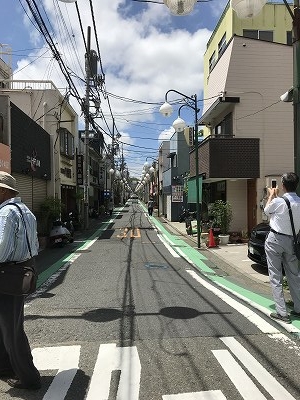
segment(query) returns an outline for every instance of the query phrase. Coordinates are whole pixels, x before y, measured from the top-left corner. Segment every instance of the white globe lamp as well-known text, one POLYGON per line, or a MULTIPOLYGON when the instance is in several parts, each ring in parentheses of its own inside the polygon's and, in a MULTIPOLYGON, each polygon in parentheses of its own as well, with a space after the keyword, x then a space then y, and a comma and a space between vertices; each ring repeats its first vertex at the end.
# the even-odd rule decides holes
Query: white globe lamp
POLYGON ((259 14, 261 11, 263 7, 267 2, 267 0, 231 0, 231 5, 232 9, 236 12, 237 16, 242 19, 252 18, 259 14))
POLYGON ((173 107, 167 102, 165 102, 160 108, 159 110, 162 115, 166 117, 168 117, 172 114, 173 110, 173 107))
POLYGON ((182 132, 186 126, 186 124, 184 120, 182 118, 178 117, 173 123, 172 125, 176 132, 182 132))
POLYGON ((165 5, 168 7, 171 13, 172 14, 176 16, 181 16, 186 15, 192 12, 197 0, 163 0, 165 5))

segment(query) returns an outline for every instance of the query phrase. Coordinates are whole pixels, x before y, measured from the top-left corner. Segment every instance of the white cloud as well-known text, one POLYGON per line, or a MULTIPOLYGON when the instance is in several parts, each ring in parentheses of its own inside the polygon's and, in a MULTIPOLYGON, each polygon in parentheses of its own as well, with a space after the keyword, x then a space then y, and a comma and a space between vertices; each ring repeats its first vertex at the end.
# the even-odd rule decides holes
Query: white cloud
POLYGON ((173 127, 168 128, 170 129, 166 129, 161 132, 158 138, 158 139, 160 143, 165 140, 169 140, 173 135, 175 132, 175 131, 173 127))
MULTIPOLYGON (((211 32, 206 29, 199 29, 192 33, 185 29, 172 29, 170 15, 166 6, 154 4, 144 5, 138 8, 138 13, 133 13, 133 4, 122 0, 102 0, 93 2, 94 11, 102 62, 106 78, 106 91, 125 97, 155 103, 162 103, 167 90, 172 88, 189 95, 195 93, 200 94, 203 87, 203 55, 211 32)), ((57 2, 53 0, 45 0, 45 6, 52 26, 56 30, 56 34, 53 38, 68 67, 76 74, 84 79, 84 56, 85 52, 79 23, 74 2, 70 4, 57 2), (59 23, 58 5, 64 16, 65 27, 59 23), (70 34, 76 43, 72 48, 66 39, 70 34)), ((15 79, 52 79, 58 88, 67 86, 57 67, 53 68, 49 58, 41 58, 24 69, 24 64, 29 63, 27 58, 18 62, 18 69, 23 69, 15 75, 15 79)), ((154 121, 157 115, 150 112, 151 107, 157 112, 159 105, 150 106, 125 102, 110 97, 111 109, 118 115, 138 111, 131 119, 145 122, 154 121)), ((85 36, 88 25, 94 28, 88 0, 77 0, 85 36)), ((121 119, 117 119, 118 129, 127 132, 121 137, 132 144, 137 142, 130 137, 134 128, 129 126, 127 122, 121 119)), ((175 131, 172 128, 155 132, 158 141, 168 138, 175 131)), ((227 1, 213 1, 212 10, 219 13, 227 1)), ((101 106, 105 115, 110 114, 106 101, 102 98, 101 106)), ((37 44, 36 32, 31 26, 26 27, 31 30, 33 43, 37 44)), ((83 98, 84 94, 84 82, 78 83, 78 88, 83 98)), ((92 30, 92 48, 97 50, 93 29, 92 30)), ((80 116, 81 112, 79 105, 73 101, 72 104, 80 116)), ((38 53, 43 54, 45 48, 38 53)))

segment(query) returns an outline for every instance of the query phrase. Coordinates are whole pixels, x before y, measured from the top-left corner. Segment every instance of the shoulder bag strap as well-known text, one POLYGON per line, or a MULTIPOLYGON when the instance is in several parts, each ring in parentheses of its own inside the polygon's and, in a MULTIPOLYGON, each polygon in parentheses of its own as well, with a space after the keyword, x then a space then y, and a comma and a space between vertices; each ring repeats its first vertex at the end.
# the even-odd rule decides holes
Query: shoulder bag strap
POLYGON ((26 239, 29 251, 31 258, 33 257, 32 254, 32 253, 29 241, 27 230, 26 223, 24 218, 23 213, 20 206, 18 204, 14 203, 7 203, 7 205, 13 205, 17 207, 20 213, 25 229, 25 231, 26 239))
POLYGON ((290 202, 287 198, 283 197, 282 197, 286 203, 288 207, 289 213, 291 224, 293 235, 294 236, 294 240, 296 240, 296 236, 294 224, 293 219, 292 211, 291 209, 290 202))

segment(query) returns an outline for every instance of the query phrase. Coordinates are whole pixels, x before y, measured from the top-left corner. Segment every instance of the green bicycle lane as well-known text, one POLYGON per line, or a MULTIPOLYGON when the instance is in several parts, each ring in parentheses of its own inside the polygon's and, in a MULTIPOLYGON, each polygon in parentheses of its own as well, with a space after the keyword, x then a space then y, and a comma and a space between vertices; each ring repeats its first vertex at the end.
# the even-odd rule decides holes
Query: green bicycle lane
POLYGON ((68 268, 72 263, 74 261, 96 241, 100 237, 104 234, 104 232, 112 226, 116 218, 122 210, 122 208, 116 210, 116 212, 106 221, 99 221, 98 225, 88 233, 84 234, 77 238, 73 243, 72 251, 67 253, 47 267, 44 271, 40 272, 38 276, 37 287, 37 293, 30 297, 35 297, 49 284, 55 280, 55 274, 60 273, 64 270, 68 268))
MULTIPOLYGON (((207 279, 215 284, 219 287, 224 289, 228 292, 232 294, 266 315, 268 315, 272 312, 274 312, 274 304, 273 300, 262 295, 254 292, 231 281, 227 278, 219 275, 215 270, 209 267, 209 260, 198 249, 194 248, 179 237, 169 232, 157 218, 151 217, 150 222, 155 225, 158 230, 172 248, 175 251, 187 261, 203 275, 207 279)), ((292 317, 292 324, 288 324, 280 323, 281 326, 289 332, 294 333, 300 336, 300 320, 294 319, 292 317)))

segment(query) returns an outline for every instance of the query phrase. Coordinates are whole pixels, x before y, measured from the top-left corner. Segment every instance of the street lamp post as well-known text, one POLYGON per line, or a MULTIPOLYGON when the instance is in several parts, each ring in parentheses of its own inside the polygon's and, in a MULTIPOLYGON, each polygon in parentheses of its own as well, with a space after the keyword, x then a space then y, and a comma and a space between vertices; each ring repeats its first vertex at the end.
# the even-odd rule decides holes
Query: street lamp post
MULTIPOLYGON (((174 89, 171 89, 166 92, 165 97, 165 102, 160 108, 160 113, 167 117, 170 116, 173 110, 171 105, 167 102, 167 97, 170 92, 173 92, 183 96, 186 101, 184 105, 193 109, 194 111, 194 135, 195 157, 195 168, 196 190, 196 210, 197 218, 196 216, 197 224, 197 247, 200 248, 200 232, 201 234, 200 225, 200 206, 199 183, 199 173, 198 140, 198 114, 199 110, 197 104, 197 95, 188 96, 174 89)), ((173 126, 177 131, 182 131, 186 125, 184 121, 179 117, 174 121, 173 126)))
POLYGON ((158 162, 159 160, 152 157, 146 157, 146 163, 144 164, 144 168, 147 161, 147 159, 150 158, 153 160, 153 163, 151 167, 149 165, 149 172, 152 174, 154 174, 154 180, 155 194, 157 206, 157 214, 159 217, 159 167, 158 162), (157 168, 156 166, 157 164, 157 168))
MULTIPOLYGON (((286 0, 283 1, 292 19, 293 35, 293 103, 294 125, 294 169, 296 174, 300 177, 300 142, 299 138, 300 132, 300 17, 299 0, 294 0, 293 6, 293 10, 286 0)), ((261 11, 267 0, 231 0, 231 6, 240 18, 252 18, 261 11)))

